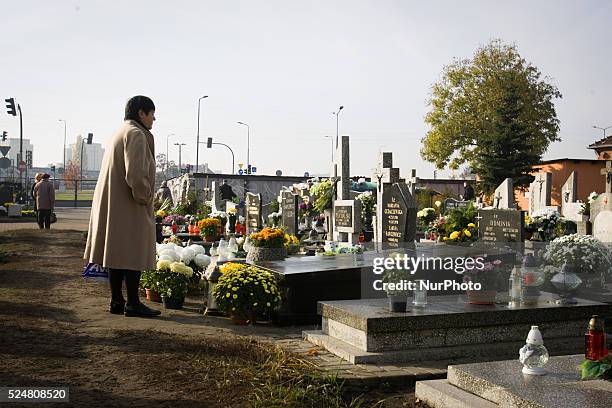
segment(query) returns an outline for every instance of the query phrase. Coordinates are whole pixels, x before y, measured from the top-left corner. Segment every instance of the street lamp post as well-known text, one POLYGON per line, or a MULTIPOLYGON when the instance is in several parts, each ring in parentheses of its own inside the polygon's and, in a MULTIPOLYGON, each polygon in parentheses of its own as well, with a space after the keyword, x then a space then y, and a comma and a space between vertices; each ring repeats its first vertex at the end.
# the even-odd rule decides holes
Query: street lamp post
POLYGON ((236 122, 247 127, 247 174, 251 174, 250 159, 250 129, 249 125, 240 121, 236 122))
POLYGON ((603 136, 605 139, 606 135, 606 130, 612 128, 612 125, 609 126, 604 128, 594 125, 592 127, 603 131, 603 136))
POLYGON ((64 176, 65 178, 66 160, 66 138, 67 128, 66 121, 62 119, 59 119, 59 121, 64 123, 64 134, 63 153, 63 162, 64 176))
POLYGON ((174 135, 176 134, 172 133, 167 135, 166 148, 166 179, 168 179, 169 165, 169 149, 168 147, 169 137, 174 135))
POLYGON ((200 121, 200 104, 201 100, 207 98, 208 96, 207 95, 200 97, 198 100, 198 111, 197 132, 196 153, 196 159, 195 170, 196 174, 198 172, 199 160, 199 148, 200 140, 199 142, 200 121))
POLYGON ((179 177, 181 173, 182 164, 181 159, 182 161, 182 146, 183 146, 187 145, 184 143, 180 143, 176 142, 178 143, 173 144, 179 146, 179 177))
POLYGON ((338 147, 339 131, 339 115, 340 111, 344 108, 341 104, 341 106, 339 106, 338 111, 334 112, 331 113, 336 116, 336 122, 337 126, 336 131, 336 148, 338 147))

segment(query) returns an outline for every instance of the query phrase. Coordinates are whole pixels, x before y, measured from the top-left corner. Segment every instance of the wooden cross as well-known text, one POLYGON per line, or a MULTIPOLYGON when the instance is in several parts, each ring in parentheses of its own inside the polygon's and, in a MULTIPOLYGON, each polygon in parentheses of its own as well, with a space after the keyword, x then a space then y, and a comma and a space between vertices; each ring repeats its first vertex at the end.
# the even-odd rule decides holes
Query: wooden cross
POLYGON ((600 174, 606 176, 606 193, 612 193, 612 162, 610 161, 606 161, 606 167, 602 169, 601 168, 600 174))

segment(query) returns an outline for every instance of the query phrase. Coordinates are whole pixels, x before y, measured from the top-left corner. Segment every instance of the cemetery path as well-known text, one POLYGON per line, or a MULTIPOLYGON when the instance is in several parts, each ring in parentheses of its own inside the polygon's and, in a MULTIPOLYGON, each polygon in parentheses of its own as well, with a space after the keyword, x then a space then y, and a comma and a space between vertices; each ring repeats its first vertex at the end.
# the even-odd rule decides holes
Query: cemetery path
MULTIPOLYGON (((263 326, 234 326, 228 319, 197 314, 198 303, 186 301, 186 311, 163 311, 162 317, 154 319, 130 318, 108 313, 109 294, 105 283, 83 281, 81 276, 85 238, 83 231, 24 229, 0 232, 0 386, 43 387, 70 387, 70 405, 81 407, 115 406, 150 407, 180 407, 253 406, 268 388, 279 394, 277 383, 288 383, 295 376, 299 376, 311 366, 305 360, 311 346, 298 345, 296 358, 279 357, 274 344, 298 343, 302 330, 314 327, 283 328, 263 326)), ((387 396, 378 394, 372 396, 372 403, 387 396)), ((259 406, 283 406, 287 404, 264 404, 259 406)), ((386 406, 413 406, 413 399, 411 405, 381 405, 386 406)), ((316 389, 309 393, 320 395, 316 389)), ((149 306, 161 308, 157 303, 149 306)))

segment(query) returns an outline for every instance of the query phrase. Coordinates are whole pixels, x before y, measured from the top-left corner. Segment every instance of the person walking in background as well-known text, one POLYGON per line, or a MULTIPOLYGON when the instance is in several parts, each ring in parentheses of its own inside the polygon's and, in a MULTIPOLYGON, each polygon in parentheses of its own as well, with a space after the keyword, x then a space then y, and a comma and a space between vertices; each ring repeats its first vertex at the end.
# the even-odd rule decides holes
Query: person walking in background
MULTIPOLYGON (((36 198, 34 193, 34 189, 37 183, 42 180, 43 173, 36 173, 34 178, 34 182, 31 187, 31 194, 30 194, 33 201, 34 209, 36 215, 38 214, 37 209, 36 198)), ((38 216, 37 219, 38 221, 38 216)))
POLYGON ((475 199, 475 193, 473 187, 468 182, 464 182, 464 192, 463 199, 464 201, 473 200, 475 199))
POLYGON ((145 96, 134 96, 126 104, 123 125, 110 141, 105 152, 99 177, 94 193, 88 234, 84 257, 89 262, 108 268, 111 291, 110 313, 128 316, 151 317, 159 315, 159 311, 149 308, 139 301, 139 284, 142 271, 156 269, 156 239, 154 214, 155 166, 154 138, 150 131, 155 120, 155 107, 153 101, 145 96), (124 278, 126 283, 127 295, 127 304, 123 296, 122 289, 124 278))
POLYGON ((53 211, 55 202, 55 190, 53 184, 49 182, 50 175, 46 173, 42 175, 42 179, 33 187, 33 194, 35 198, 37 211, 37 220, 40 229, 50 229, 51 219, 51 215, 53 211))

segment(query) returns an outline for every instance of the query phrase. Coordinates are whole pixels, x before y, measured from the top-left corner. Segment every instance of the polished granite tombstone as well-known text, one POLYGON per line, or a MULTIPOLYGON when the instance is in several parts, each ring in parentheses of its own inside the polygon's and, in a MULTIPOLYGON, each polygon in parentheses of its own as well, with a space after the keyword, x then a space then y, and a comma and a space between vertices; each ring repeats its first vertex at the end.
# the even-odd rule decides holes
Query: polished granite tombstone
MULTIPOLYGON (((275 316, 278 324, 315 324, 321 321, 317 313, 317 302, 331 300, 364 299, 386 297, 384 292, 372 290, 372 282, 381 276, 373 273, 374 258, 385 257, 392 253, 405 252, 414 256, 437 257, 460 257, 468 255, 475 257, 487 253, 490 258, 513 260, 515 255, 511 251, 501 248, 476 248, 447 245, 417 244, 407 249, 382 252, 367 251, 362 254, 342 254, 334 256, 293 256, 281 261, 258 263, 257 265, 274 273, 283 295, 283 304, 275 316)), ((439 282, 447 278, 462 282, 462 276, 447 270, 431 270, 426 273, 419 271, 413 275, 413 279, 434 279, 439 282)), ((432 290, 431 295, 440 293, 432 290)))
POLYGON ((389 312, 387 299, 352 300, 319 302, 319 312, 322 317, 322 330, 303 332, 306 339, 355 364, 403 362, 430 360, 446 360, 451 362, 457 359, 496 359, 517 355, 532 324, 538 324, 553 354, 577 352, 583 348, 585 324, 592 315, 610 316, 612 305, 581 299, 574 305, 559 305, 554 302, 555 296, 544 292, 537 305, 511 308, 505 303, 490 305, 475 305, 467 303, 465 295, 434 296, 429 298, 426 308, 412 308, 404 313, 389 312))
POLYGON ((584 359, 584 354, 551 357, 546 367, 548 373, 543 376, 531 376, 520 373, 522 366, 517 359, 506 361, 448 366, 448 380, 422 381, 416 383, 415 396, 433 408, 450 407, 494 407, 523 408, 549 408, 572 407, 605 408, 612 406, 612 382, 603 380, 594 380, 582 381, 579 365, 584 359))

